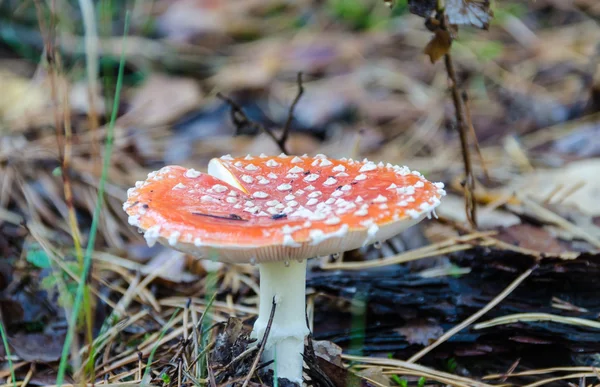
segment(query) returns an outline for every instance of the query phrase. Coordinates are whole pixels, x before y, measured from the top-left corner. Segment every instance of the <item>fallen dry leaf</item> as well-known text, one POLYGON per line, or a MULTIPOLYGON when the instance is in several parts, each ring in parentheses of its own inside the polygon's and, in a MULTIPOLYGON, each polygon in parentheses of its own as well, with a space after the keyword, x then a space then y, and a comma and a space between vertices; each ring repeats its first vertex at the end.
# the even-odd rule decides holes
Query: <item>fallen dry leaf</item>
POLYGON ((542 202, 549 198, 549 204, 559 203, 577 208, 585 214, 592 216, 600 216, 600 179, 598 179, 598 171, 600 171, 600 158, 593 158, 570 163, 561 168, 556 169, 542 170, 525 175, 514 183, 512 190, 528 196, 537 201, 542 202))
POLYGON ((0 73, 0 83, 2 86, 2 93, 0 93, 0 122, 5 122, 7 126, 13 130, 20 129, 27 126, 23 121, 25 116, 31 118, 46 108, 50 101, 49 91, 45 89, 43 84, 31 80, 14 74, 3 69, 0 73))
POLYGON ((313 340, 312 342, 314 350, 316 356, 323 358, 329 362, 339 366, 343 366, 341 355, 342 355, 342 348, 334 343, 326 340, 313 340))
MULTIPOLYGON (((492 211, 480 209, 477 214, 477 221, 480 229, 489 229, 499 227, 507 227, 521 223, 520 218, 514 214, 497 209, 492 211)), ((459 196, 450 194, 445 197, 443 202, 436 210, 437 213, 442 216, 460 223, 467 223, 464 202, 464 198, 459 196)))
POLYGON ((57 361, 61 355, 64 339, 64 335, 52 333, 19 333, 8 340, 16 355, 20 357, 24 361, 40 363, 44 363, 57 361))
POLYGON ((414 321, 416 322, 411 322, 400 328, 394 330, 401 335, 411 344, 416 344, 426 346, 430 344, 434 340, 440 337, 444 333, 443 329, 439 326, 426 321, 414 321))
POLYGON ((157 126, 171 123, 189 111, 199 106, 202 102, 203 96, 199 86, 194 79, 171 76, 160 74, 152 74, 141 87, 136 90, 130 102, 130 109, 117 121, 121 124, 144 126, 157 126))
POLYGON ((560 245, 554 236, 544 229, 527 224, 520 224, 504 228, 497 236, 497 238, 507 243, 528 249, 550 254, 559 254, 567 250, 560 245))
POLYGON ((186 272, 187 262, 185 254, 169 249, 164 249, 147 263, 141 271, 142 273, 147 275, 158 272, 157 277, 164 281, 175 283, 187 283, 195 281, 198 279, 195 275, 186 272))

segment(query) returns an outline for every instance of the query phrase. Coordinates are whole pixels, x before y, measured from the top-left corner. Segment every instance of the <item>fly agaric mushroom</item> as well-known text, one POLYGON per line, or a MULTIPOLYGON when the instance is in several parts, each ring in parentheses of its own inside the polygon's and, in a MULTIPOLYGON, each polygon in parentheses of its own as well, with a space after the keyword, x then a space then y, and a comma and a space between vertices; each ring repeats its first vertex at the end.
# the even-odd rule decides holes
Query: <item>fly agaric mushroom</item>
POLYGON ((295 157, 284 155, 270 157, 263 154, 255 157, 233 158, 228 155, 210 161, 207 174, 177 166, 168 166, 149 174, 147 180, 138 182, 129 190, 124 209, 129 215, 129 223, 142 229, 149 245, 158 242, 199 257, 216 256, 221 262, 258 264, 260 271, 260 295, 259 315, 253 330, 254 337, 262 339, 267 325, 273 299, 277 306, 264 352, 265 360, 275 359, 276 375, 301 384, 304 343, 308 330, 305 321, 305 280, 307 259, 349 250, 392 237, 431 214, 445 193, 442 183, 431 183, 419 173, 400 166, 347 159, 329 159, 323 155, 295 157))

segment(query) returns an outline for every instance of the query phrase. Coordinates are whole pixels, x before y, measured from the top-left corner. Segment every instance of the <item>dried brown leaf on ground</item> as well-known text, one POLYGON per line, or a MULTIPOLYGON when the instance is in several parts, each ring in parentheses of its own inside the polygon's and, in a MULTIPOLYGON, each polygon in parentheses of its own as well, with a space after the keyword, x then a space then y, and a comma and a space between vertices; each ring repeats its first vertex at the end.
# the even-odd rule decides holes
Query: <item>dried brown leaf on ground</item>
POLYGON ((25 361, 40 363, 45 363, 57 361, 60 358, 65 335, 56 333, 21 333, 9 338, 9 344, 19 358, 25 361))
POLYGON ((497 238, 507 243, 527 249, 549 254, 559 254, 568 251, 568 249, 561 245, 554 235, 540 227, 536 227, 528 224, 519 224, 504 228, 503 228, 497 236, 497 238))
POLYGON ((402 335, 411 344, 418 344, 424 346, 426 346, 430 344, 442 335, 444 331, 440 326, 434 323, 426 321, 421 321, 417 320, 409 323, 399 328, 395 329, 395 331, 402 335))
POLYGON ((135 89, 129 101, 128 111, 118 119, 120 125, 147 127, 164 125, 175 121, 186 113, 200 106, 203 100, 203 94, 197 81, 193 79, 153 73, 145 81, 143 85, 135 89))

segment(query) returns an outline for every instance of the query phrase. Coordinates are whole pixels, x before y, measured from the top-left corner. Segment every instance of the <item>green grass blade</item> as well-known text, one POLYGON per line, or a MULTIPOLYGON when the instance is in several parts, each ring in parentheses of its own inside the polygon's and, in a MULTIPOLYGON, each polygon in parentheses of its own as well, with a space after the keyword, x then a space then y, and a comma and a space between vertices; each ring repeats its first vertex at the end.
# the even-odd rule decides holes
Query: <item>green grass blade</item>
MULTIPOLYGON (((59 365, 56 383, 58 387, 62 386, 68 361, 69 350, 74 335, 86 285, 88 276, 90 269, 100 214, 104 200, 104 190, 110 164, 110 160, 114 138, 114 127, 117 115, 124 71, 125 57, 125 45, 124 43, 121 55, 113 108, 107 132, 103 166, 101 176, 99 183, 97 201, 93 216, 92 226, 91 224, 89 239, 84 260, 84 267, 80 279, 75 298, 67 332, 59 365)), ((129 27, 129 12, 126 13, 123 40, 125 42, 129 27)))
POLYGON ((15 374, 10 351, 7 338, 7 335, 2 321, 0 321, 0 333, 4 347, 10 371, 11 377, 13 382, 13 386, 15 387, 17 386, 15 374))
POLYGON ((169 326, 170 328, 170 323, 173 321, 177 314, 180 310, 180 308, 177 308, 172 315, 170 319, 161 332, 149 356, 142 379, 142 385, 147 377, 151 369, 151 365, 156 352, 159 346, 160 342, 166 333, 169 326))

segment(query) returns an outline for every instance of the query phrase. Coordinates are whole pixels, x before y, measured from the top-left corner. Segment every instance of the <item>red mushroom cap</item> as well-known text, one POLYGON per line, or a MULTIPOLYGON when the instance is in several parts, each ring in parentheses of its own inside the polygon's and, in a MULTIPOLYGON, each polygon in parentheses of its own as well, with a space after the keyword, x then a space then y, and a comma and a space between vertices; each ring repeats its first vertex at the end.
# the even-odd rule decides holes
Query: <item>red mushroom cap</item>
POLYGON ((294 259, 300 260, 353 249, 372 242, 389 238, 420 221, 434 210, 445 193, 441 183, 432 183, 406 167, 378 164, 365 160, 361 162, 350 159, 333 160, 323 155, 312 157, 282 155, 274 157, 264 156, 233 158, 228 155, 211 161, 208 172, 216 176, 177 166, 169 166, 149 174, 148 179, 129 190, 124 209, 130 215, 129 223, 142 229, 149 244, 153 244, 156 240, 197 256, 239 263, 276 261, 294 259))

